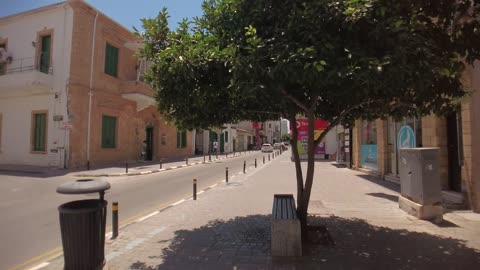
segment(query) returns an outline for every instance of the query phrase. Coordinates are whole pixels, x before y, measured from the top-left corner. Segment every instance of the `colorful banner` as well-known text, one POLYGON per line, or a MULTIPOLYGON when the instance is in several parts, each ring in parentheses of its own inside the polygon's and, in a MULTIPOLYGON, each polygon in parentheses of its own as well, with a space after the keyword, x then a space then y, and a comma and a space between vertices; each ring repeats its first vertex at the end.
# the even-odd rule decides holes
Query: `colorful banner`
MULTIPOLYGON (((296 119, 297 130, 298 132, 297 140, 298 150, 300 155, 306 155, 308 148, 308 119, 296 119)), ((318 139, 323 132, 328 126, 328 122, 320 119, 314 120, 314 140, 318 139)), ((325 137, 317 146, 315 149, 315 155, 324 154, 326 153, 325 144, 325 137)), ((292 127, 289 128, 292 130, 292 127)))

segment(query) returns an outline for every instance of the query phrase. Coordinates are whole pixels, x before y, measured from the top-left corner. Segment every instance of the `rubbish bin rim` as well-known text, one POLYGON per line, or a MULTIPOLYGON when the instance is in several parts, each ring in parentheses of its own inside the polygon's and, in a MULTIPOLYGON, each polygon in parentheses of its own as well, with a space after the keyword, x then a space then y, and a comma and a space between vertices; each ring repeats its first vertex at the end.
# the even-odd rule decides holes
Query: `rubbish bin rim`
POLYGON ((77 214, 81 213, 94 212, 98 210, 99 208, 103 208, 107 206, 108 202, 104 200, 92 199, 88 199, 90 200, 83 200, 71 201, 63 204, 58 207, 59 212, 62 214, 77 214), (82 204, 80 203, 85 203, 93 204, 86 207, 72 208, 71 206, 75 204, 82 204))
POLYGON ((107 190, 111 187, 109 182, 103 179, 80 179, 68 182, 61 185, 56 189, 57 193, 64 194, 85 194, 101 192, 107 190))

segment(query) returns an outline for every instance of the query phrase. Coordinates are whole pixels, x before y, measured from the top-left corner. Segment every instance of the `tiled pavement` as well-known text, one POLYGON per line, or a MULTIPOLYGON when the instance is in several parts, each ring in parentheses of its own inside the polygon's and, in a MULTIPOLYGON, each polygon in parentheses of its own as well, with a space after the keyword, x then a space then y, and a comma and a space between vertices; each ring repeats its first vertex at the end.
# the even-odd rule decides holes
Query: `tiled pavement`
MULTIPOLYGON (((326 225, 335 243, 330 245, 322 238, 317 239, 321 244, 307 246, 301 258, 273 258, 270 254, 270 216, 273 193, 296 193, 293 165, 286 153, 266 165, 248 171, 246 175, 235 175, 228 184, 223 183, 200 194, 195 202, 190 199, 168 208, 149 218, 123 228, 118 239, 107 241, 106 254, 109 269, 344 269, 480 269, 480 216, 466 211, 452 212, 445 215, 445 222, 438 225, 409 216, 398 208, 398 185, 378 180, 359 172, 333 166, 328 162, 316 162, 315 179, 309 212, 314 215, 309 222, 313 224, 326 225)), ((50 262, 44 269, 63 269, 62 257, 50 262)))

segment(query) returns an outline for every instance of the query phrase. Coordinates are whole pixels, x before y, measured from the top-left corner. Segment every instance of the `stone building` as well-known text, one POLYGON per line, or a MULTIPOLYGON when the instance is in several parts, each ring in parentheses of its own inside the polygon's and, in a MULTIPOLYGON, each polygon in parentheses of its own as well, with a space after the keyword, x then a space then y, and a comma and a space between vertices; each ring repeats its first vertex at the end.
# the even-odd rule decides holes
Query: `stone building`
POLYGON ((191 132, 179 130, 166 124, 164 117, 156 111, 153 90, 142 81, 142 63, 134 55, 140 41, 134 34, 87 3, 78 0, 59 3, 0 18, 0 46, 12 58, 1 62, 0 77, 0 163, 58 167, 79 167, 128 160, 132 161, 144 158, 148 160, 157 160, 161 158, 191 155, 193 151, 193 137, 191 132))
POLYGON ((455 206, 472 208, 475 212, 480 212, 480 139, 480 91, 480 68, 469 67, 465 73, 464 80, 465 85, 476 91, 472 95, 464 98, 459 109, 456 113, 443 117, 432 115, 415 118, 406 118, 400 121, 395 121, 391 119, 371 121, 357 120, 353 129, 353 151, 352 156, 354 168, 366 170, 378 175, 386 180, 399 183, 399 145, 409 142, 411 147, 438 147, 440 152, 440 174, 444 201, 455 206), (409 130, 411 136, 402 136, 405 132, 409 130))

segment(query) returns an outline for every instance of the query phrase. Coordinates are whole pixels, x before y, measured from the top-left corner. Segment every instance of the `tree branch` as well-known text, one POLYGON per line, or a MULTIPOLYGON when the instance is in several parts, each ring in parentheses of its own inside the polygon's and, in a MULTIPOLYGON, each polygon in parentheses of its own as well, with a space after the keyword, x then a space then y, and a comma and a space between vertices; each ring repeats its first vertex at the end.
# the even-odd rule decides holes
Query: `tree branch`
POLYGON ((280 91, 289 99, 292 101, 306 113, 309 111, 309 108, 302 103, 297 99, 294 97, 290 95, 284 90, 280 91))

